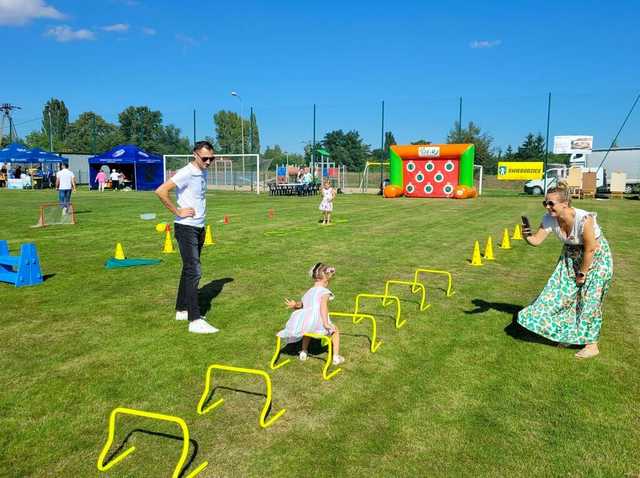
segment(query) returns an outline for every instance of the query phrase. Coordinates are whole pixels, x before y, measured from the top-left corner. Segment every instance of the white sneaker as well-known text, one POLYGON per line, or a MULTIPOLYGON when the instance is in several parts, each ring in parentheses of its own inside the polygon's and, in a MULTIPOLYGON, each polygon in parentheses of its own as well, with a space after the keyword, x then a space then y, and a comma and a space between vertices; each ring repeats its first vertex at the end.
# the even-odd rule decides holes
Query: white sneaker
POLYGON ((175 320, 181 321, 185 321, 188 320, 188 311, 176 311, 175 320))
POLYGON ((210 334, 215 333, 220 331, 211 325, 203 319, 198 319, 193 321, 189 322, 189 327, 188 325, 189 332, 203 334, 210 334))
POLYGON ((306 361, 308 357, 308 353, 304 351, 301 351, 299 354, 299 360, 302 361, 306 361))
POLYGON ((343 357, 339 355, 335 355, 333 358, 333 365, 338 365, 344 363, 345 361, 344 357, 343 357))

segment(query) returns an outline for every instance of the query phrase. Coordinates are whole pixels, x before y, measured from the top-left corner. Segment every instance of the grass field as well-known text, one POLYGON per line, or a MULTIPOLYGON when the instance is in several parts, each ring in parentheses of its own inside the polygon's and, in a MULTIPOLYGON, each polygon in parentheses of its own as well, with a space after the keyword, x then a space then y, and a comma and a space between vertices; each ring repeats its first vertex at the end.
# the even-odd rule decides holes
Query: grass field
POLYGON ((595 211, 614 252, 615 278, 606 302, 599 357, 584 362, 574 359, 574 351, 540 343, 512 326, 513 314, 536 297, 554 267, 561 245, 552 238, 536 250, 517 240, 512 251, 496 250, 497 261, 480 268, 468 266, 474 240, 499 239, 503 228, 513 226, 524 213, 536 221, 543 213, 539 197, 486 197, 470 201, 408 199, 382 200, 376 196, 349 195, 336 198, 336 218, 345 221, 328 228, 317 225, 319 198, 290 198, 216 192, 208 195, 209 217, 217 244, 203 251, 202 293, 210 321, 222 331, 210 337, 188 334, 186 323, 173 321, 175 293, 180 270, 180 256, 160 254, 164 237, 154 231, 155 221, 140 221, 139 214, 154 211, 162 221, 171 220, 152 193, 100 193, 83 191, 74 195, 79 225, 35 229, 39 203, 55 201, 55 192, 2 190, 0 194, 0 239, 8 239, 14 254, 25 240, 36 242, 46 280, 41 286, 19 289, 0 283, 0 421, 1 477, 169 477, 177 461, 181 444, 166 435, 178 435, 178 427, 136 418, 118 420, 117 446, 127 437, 137 450, 107 473, 97 473, 96 460, 105 440, 110 410, 121 405, 185 418, 198 451, 190 469, 207 460, 203 477, 323 477, 524 476, 619 477, 640 475, 639 270, 638 234, 640 201, 578 201, 576 206, 595 211), (259 429, 258 418, 264 399, 260 380, 220 374, 215 396, 227 399, 222 407, 202 417, 195 413, 207 366, 213 362, 268 370, 275 334, 289 318, 282 300, 284 296, 299 298, 310 285, 306 271, 318 260, 336 265, 332 311, 350 311, 357 292, 382 293, 385 279, 410 279, 417 266, 451 270, 456 294, 445 298, 443 279, 426 281, 431 308, 419 313, 414 295, 399 287, 406 326, 396 331, 391 310, 369 301, 365 309, 377 314, 382 345, 374 355, 368 350, 368 327, 336 319, 343 332, 344 371, 328 382, 321 379, 322 360, 296 361, 272 373, 275 412, 286 407, 286 413, 270 429, 259 429), (129 257, 162 258, 160 266, 105 271, 104 266, 119 241, 129 257), (224 213, 231 219, 228 225, 221 224, 224 213))

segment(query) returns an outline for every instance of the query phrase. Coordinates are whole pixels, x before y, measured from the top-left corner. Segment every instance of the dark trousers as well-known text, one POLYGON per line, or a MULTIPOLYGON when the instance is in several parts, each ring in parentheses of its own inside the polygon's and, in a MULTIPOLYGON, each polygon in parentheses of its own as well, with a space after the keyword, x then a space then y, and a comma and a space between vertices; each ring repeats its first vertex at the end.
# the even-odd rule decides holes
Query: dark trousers
POLYGON ((183 265, 177 294, 176 307, 176 311, 188 311, 188 320, 192 321, 200 318, 200 310, 198 300, 198 288, 201 275, 201 267, 200 256, 205 237, 205 227, 201 228, 174 223, 175 231, 175 237, 178 243, 183 265))

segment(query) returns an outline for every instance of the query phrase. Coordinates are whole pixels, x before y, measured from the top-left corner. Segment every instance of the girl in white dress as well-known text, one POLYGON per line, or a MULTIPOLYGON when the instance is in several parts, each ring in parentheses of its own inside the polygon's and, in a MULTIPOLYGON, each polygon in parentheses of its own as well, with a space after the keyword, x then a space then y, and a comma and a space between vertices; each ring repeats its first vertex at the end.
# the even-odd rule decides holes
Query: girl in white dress
POLYGON ((293 343, 302 340, 302 349, 298 358, 303 361, 307 359, 308 355, 309 337, 304 336, 305 333, 311 333, 331 336, 333 351, 333 363, 336 365, 344 362, 344 358, 339 355, 340 349, 340 336, 337 328, 329 318, 328 302, 334 298, 332 292, 327 288, 331 279, 335 273, 335 268, 318 262, 310 271, 310 275, 314 282, 314 286, 307 291, 300 302, 285 298, 285 302, 288 308, 294 310, 289 319, 284 329, 276 334, 288 343, 293 343))
POLYGON ((319 208, 323 213, 323 217, 322 224, 326 225, 330 224, 331 214, 333 207, 333 200, 335 196, 335 190, 331 187, 331 183, 327 179, 324 184, 322 191, 323 198, 319 208))

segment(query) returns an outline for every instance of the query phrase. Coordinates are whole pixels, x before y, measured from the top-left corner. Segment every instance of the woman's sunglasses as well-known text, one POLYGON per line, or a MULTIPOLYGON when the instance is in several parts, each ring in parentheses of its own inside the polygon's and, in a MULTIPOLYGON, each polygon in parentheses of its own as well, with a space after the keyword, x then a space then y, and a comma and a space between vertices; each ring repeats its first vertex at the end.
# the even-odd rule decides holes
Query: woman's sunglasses
POLYGON ((542 203, 544 208, 549 207, 553 207, 556 203, 554 201, 548 200, 543 200, 542 203))

